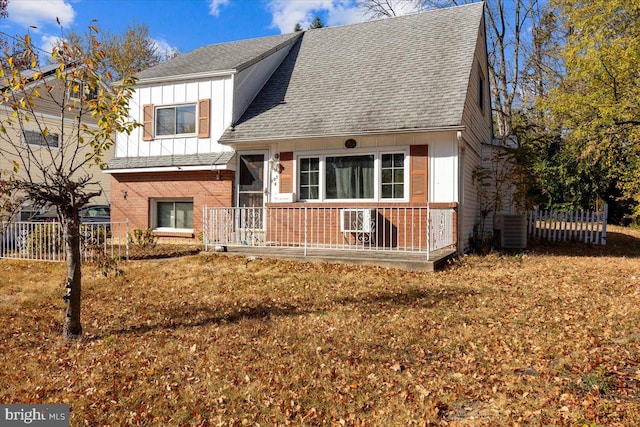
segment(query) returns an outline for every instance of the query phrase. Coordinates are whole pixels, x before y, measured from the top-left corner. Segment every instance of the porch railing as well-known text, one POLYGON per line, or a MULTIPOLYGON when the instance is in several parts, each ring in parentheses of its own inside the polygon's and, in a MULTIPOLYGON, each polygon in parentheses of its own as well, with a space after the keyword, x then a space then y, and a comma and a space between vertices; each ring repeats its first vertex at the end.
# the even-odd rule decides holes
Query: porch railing
MULTIPOLYGON (((1 222, 0 227, 0 258, 42 261, 66 261, 66 255, 61 224, 57 222, 1 222)), ((123 259, 128 259, 128 222, 97 222, 81 224, 80 229, 80 247, 82 260, 90 262, 98 259, 102 254, 123 259)))
POLYGON ((203 213, 203 236, 205 247, 209 249, 216 245, 229 246, 302 248, 306 256, 307 249, 317 249, 389 251, 428 253, 436 250, 455 245, 454 226, 455 215, 453 208, 403 207, 311 207, 213 208, 205 207, 203 213))

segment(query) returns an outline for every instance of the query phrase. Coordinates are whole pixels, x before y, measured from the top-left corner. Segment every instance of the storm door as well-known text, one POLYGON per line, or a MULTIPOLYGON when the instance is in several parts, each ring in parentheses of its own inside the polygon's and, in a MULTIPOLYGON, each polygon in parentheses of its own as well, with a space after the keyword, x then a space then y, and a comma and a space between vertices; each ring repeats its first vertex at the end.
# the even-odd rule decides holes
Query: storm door
POLYGON ((242 242, 247 245, 252 246, 260 244, 264 241, 264 206, 266 186, 267 179, 265 175, 267 170, 265 166, 266 152, 260 153, 240 154, 239 159, 237 183, 238 182, 236 217, 236 224, 237 228, 240 233, 242 242))

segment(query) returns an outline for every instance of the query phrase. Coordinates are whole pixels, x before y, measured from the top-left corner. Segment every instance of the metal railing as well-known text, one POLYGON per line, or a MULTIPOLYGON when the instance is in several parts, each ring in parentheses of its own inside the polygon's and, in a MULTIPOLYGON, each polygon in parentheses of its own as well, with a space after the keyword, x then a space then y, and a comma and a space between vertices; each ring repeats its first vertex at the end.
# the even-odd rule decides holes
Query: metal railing
MULTIPOLYGON (((0 258, 40 261, 66 261, 66 256, 62 227, 59 222, 1 222, 0 227, 0 258)), ((128 222, 96 222, 81 224, 80 229, 80 248, 83 261, 95 261, 103 255, 124 259, 128 259, 129 252, 128 239, 128 222)))
POLYGON ((205 207, 203 211, 203 237, 206 250, 216 245, 229 246, 266 247, 295 247, 304 249, 304 254, 309 249, 357 250, 412 252, 426 253, 454 245, 454 208, 430 208, 426 207, 313 207, 213 208, 205 207))

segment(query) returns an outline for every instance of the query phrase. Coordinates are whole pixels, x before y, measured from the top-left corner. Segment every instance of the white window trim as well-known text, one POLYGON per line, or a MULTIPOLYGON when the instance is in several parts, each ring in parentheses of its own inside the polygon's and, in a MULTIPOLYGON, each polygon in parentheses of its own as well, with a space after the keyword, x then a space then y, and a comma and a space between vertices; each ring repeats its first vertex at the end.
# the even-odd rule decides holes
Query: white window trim
MULTIPOLYGON (((189 233, 193 233, 194 228, 182 228, 162 227, 158 227, 157 224, 158 221, 157 216, 158 211, 157 206, 158 202, 189 202, 194 203, 193 198, 151 198, 150 201, 149 214, 150 218, 149 219, 150 229, 154 231, 163 232, 172 232, 189 233)), ((195 209, 195 203, 194 206, 195 209)))
MULTIPOLYGON (((70 80, 69 83, 70 87, 69 88, 69 96, 70 100, 79 102, 82 101, 82 95, 89 95, 85 93, 85 87, 86 83, 84 81, 76 80, 70 80), (77 93, 73 92, 73 85, 77 85, 75 84, 79 85, 79 89, 77 93)), ((97 98, 97 89, 94 96, 92 97, 87 96, 87 101, 93 99, 97 98)), ((91 91, 88 92, 91 93, 91 91)))
POLYGON ((154 105, 153 110, 153 134, 154 139, 167 139, 187 137, 197 137, 198 133, 198 102, 187 102, 183 103, 172 104, 162 105, 154 105), (194 125, 195 132, 191 133, 187 133, 164 135, 157 135, 157 116, 158 118, 157 111, 160 109, 183 107, 184 106, 195 106, 194 125))
POLYGON ((300 159, 309 158, 319 158, 319 199, 299 199, 300 202, 311 203, 365 203, 369 202, 382 203, 404 203, 409 202, 410 195, 409 190, 409 181, 410 177, 409 164, 409 148, 405 146, 400 147, 388 147, 372 149, 368 148, 357 149, 353 149, 346 152, 343 150, 334 150, 324 151, 321 153, 308 151, 296 153, 294 157, 294 168, 295 172, 293 177, 296 194, 300 195, 299 169, 300 159), (360 156, 362 155, 374 155, 374 180, 376 184, 374 188, 374 197, 365 199, 326 199, 326 157, 335 157, 360 156), (403 154, 405 159, 404 166, 404 198, 382 198, 382 183, 381 178, 382 162, 381 158, 383 154, 403 154))

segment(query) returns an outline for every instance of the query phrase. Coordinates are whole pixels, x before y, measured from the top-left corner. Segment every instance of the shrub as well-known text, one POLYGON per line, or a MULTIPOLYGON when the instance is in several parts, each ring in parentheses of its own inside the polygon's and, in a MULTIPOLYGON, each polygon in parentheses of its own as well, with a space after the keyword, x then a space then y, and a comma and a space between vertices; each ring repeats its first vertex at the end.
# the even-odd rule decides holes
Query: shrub
POLYGON ((129 243, 139 247, 143 249, 151 249, 155 248, 158 240, 158 236, 154 235, 152 229, 134 229, 128 236, 129 243))

